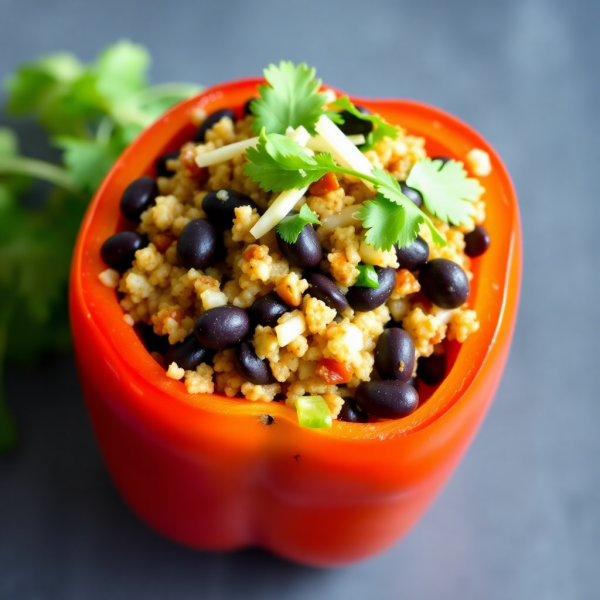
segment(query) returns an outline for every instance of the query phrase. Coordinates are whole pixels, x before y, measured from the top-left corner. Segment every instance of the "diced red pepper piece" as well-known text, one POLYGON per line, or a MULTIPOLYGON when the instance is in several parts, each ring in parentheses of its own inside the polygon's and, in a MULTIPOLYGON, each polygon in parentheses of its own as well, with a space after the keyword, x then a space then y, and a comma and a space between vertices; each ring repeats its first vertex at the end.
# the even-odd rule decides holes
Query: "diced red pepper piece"
POLYGON ((309 190, 309 194, 316 196, 322 196, 330 192, 337 191, 340 187, 338 180, 336 176, 333 172, 328 172, 322 177, 318 180, 310 185, 309 190))
POLYGON ((316 372, 325 382, 331 385, 335 385, 347 383, 351 380, 353 372, 351 367, 345 363, 342 363, 330 358, 323 358, 319 361, 319 365, 316 372))
POLYGON ((196 155, 193 148, 189 147, 182 151, 180 157, 180 161, 187 175, 192 178, 197 179, 200 183, 204 183, 208 178, 208 169, 198 166, 195 161, 196 155))

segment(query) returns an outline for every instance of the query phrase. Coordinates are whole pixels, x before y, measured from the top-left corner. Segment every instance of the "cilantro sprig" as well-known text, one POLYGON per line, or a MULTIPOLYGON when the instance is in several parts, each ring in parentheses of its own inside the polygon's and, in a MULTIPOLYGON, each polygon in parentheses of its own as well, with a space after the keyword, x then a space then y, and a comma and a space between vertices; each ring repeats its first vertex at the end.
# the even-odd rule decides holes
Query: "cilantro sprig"
POLYGON ((263 71, 268 84, 257 87, 261 96, 251 102, 251 110, 255 116, 252 127, 256 135, 264 128, 267 133, 284 134, 287 128, 303 126, 314 135, 314 125, 323 113, 323 107, 328 99, 326 95, 318 92, 321 84, 321 79, 315 79, 315 69, 309 68, 304 62, 296 66, 291 61, 281 61, 278 65, 272 64, 263 71))
POLYGON ((16 116, 34 117, 47 132, 51 143, 63 150, 63 164, 54 164, 21 155, 15 134, 9 128, 0 128, 0 451, 8 449, 18 441, 15 425, 4 400, 3 369, 7 360, 34 361, 49 353, 66 349, 70 346, 67 301, 68 276, 72 250, 79 225, 88 201, 107 172, 126 145, 170 106, 198 91, 198 86, 178 83, 149 86, 147 80, 150 57, 145 47, 126 41, 107 47, 93 63, 85 64, 69 53, 51 54, 22 66, 5 81, 8 112, 16 116), (41 208, 33 210, 22 199, 35 178, 50 184, 48 197, 41 208))
POLYGON ((403 247, 411 244, 418 234, 421 224, 426 224, 430 230, 435 243, 441 246, 446 244, 445 240, 437 230, 429 217, 403 194, 399 185, 392 175, 380 169, 373 168, 370 176, 336 164, 330 153, 320 153, 313 156, 308 155, 304 148, 286 136, 265 133, 262 129, 257 147, 248 150, 243 172, 266 191, 279 192, 289 189, 301 189, 316 181, 329 172, 350 175, 372 183, 377 193, 374 199, 363 203, 356 215, 358 219, 363 221, 366 241, 376 249, 390 249, 396 243, 403 247))
POLYGON ((316 224, 320 226, 321 222, 316 214, 305 203, 300 209, 299 213, 295 215, 290 215, 283 218, 277 226, 277 231, 283 240, 288 243, 295 243, 306 224, 316 224))
POLYGON ((425 206, 429 212, 443 221, 456 225, 463 223, 469 219, 474 213, 473 201, 477 199, 483 191, 481 186, 477 180, 469 177, 461 163, 450 159, 445 164, 440 160, 434 160, 427 158, 417 162, 410 171, 406 182, 408 186, 417 189, 422 195, 425 206))
POLYGON ((341 96, 331 103, 331 107, 346 111, 355 117, 364 121, 371 122, 374 126, 371 132, 367 134, 365 143, 362 147, 362 150, 368 150, 374 148, 385 136, 395 140, 398 136, 398 128, 388 123, 384 120, 376 115, 366 114, 361 113, 354 105, 347 96, 341 96))

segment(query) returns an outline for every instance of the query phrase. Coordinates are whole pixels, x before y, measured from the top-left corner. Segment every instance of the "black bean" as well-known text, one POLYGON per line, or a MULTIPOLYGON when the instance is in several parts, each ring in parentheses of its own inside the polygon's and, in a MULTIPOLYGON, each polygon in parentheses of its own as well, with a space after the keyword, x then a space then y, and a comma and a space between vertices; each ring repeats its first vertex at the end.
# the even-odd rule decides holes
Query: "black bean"
POLYGON ((227 305, 210 309, 197 319, 195 326, 194 333, 198 341, 206 347, 218 350, 233 347, 247 337, 250 331, 250 320, 245 310, 233 306, 227 305))
POLYGON ((199 343, 197 339, 192 334, 183 341, 170 346, 166 352, 165 359, 167 368, 174 361, 178 366, 186 370, 193 370, 201 363, 208 363, 214 353, 210 350, 199 343))
POLYGON ((387 380, 398 380, 406 382, 412 377, 415 361, 415 350, 413 341, 410 335, 402 329, 398 328, 390 328, 383 331, 378 340, 374 354, 375 366, 382 379, 387 380))
MULTIPOLYGON (((312 224, 305 224, 296 241, 292 243, 287 242, 283 240, 278 232, 276 235, 278 245, 280 250, 287 260, 294 266, 301 268, 309 268, 316 267, 320 262, 322 258, 322 248, 312 224)), ((297 214, 297 211, 291 211, 289 215, 297 214)))
POLYGON ((251 109, 251 103, 258 98, 252 97, 247 100, 244 105, 244 111, 243 111, 245 116, 252 115, 253 113, 251 109))
POLYGON ((412 377, 406 382, 418 391, 419 387, 419 381, 417 377, 415 376, 416 377, 412 377))
POLYGON ((220 241, 216 230, 212 224, 206 219, 196 219, 191 221, 183 228, 177 243, 177 252, 179 260, 182 266, 186 268, 203 269, 209 266, 216 261, 219 253, 220 241))
POLYGON ((208 192, 202 202, 202 207, 212 224, 219 230, 231 229, 235 215, 235 208, 243 206, 248 206, 258 209, 257 205, 249 196, 233 190, 221 189, 222 190, 208 192))
POLYGON ((106 240, 101 247, 101 258, 108 266, 118 271, 124 271, 131 267, 136 251, 147 245, 146 237, 132 231, 124 231, 115 234, 106 240))
POLYGON ((441 354, 439 355, 433 354, 428 357, 421 357, 418 359, 417 370, 417 377, 427 385, 434 386, 440 383, 445 378, 447 366, 446 354, 441 354))
POLYGON ((481 255, 486 252, 490 244, 490 238, 486 229, 482 225, 477 225, 474 230, 468 233, 464 236, 465 244, 465 254, 470 257, 476 257, 481 255))
POLYGON ((346 295, 346 299, 352 308, 356 311, 364 312, 373 310, 387 301, 391 294, 394 288, 396 280, 396 272, 393 268, 385 267, 374 267, 378 276, 379 288, 373 288, 361 287, 355 286, 351 287, 346 295))
POLYGON ((160 336, 154 332, 153 326, 142 323, 136 323, 135 328, 141 340, 148 352, 157 352, 164 355, 170 346, 167 335, 160 336))
POLYGON ((253 328, 258 325, 274 327, 281 316, 291 309, 279 296, 276 292, 271 292, 256 299, 250 309, 249 313, 253 328))
POLYGON ((230 109, 220 109, 209 114, 204 121, 198 128, 194 136, 193 141, 197 143, 205 143, 205 136, 206 132, 219 122, 223 118, 228 117, 235 122, 235 113, 230 109))
POLYGON ((422 265, 426 263, 429 257, 429 247, 426 241, 419 236, 407 247, 400 248, 395 244, 396 253, 400 268, 407 269, 411 271, 418 270, 422 265))
MULTIPOLYGON (((360 119, 347 111, 343 111, 339 114, 344 120, 343 124, 339 125, 339 128, 347 135, 368 135, 373 129, 373 123, 369 121, 360 119)), ((371 115, 370 111, 366 108, 361 106, 354 107, 361 113, 365 115, 371 115)))
POLYGON ((373 381, 369 382, 362 382, 356 389, 356 405, 373 417, 392 419, 404 417, 413 412, 418 407, 419 397, 417 391, 407 383, 400 381, 373 381))
POLYGON ((248 342, 243 342, 236 347, 234 358, 235 365, 240 374, 244 376, 247 380, 256 385, 266 385, 276 382, 272 374, 270 366, 267 360, 262 360, 257 356, 252 344, 248 342))
POLYGON ((345 398, 344 403, 340 412, 338 415, 338 419, 345 422, 362 423, 368 422, 368 414, 357 407, 356 402, 351 398, 345 398))
POLYGON ((401 191, 404 195, 418 207, 421 207, 423 203, 423 198, 421 194, 417 189, 407 186, 405 182, 400 182, 401 191))
POLYGON ((171 169, 167 166, 167 162, 172 160, 179 159, 180 151, 174 151, 162 155, 157 158, 155 162, 155 168, 158 176, 166 177, 170 177, 176 173, 176 170, 171 169))
POLYGON ((150 207, 155 204, 155 200, 159 193, 155 179, 145 176, 135 180, 129 184, 123 193, 120 203, 121 212, 126 219, 133 222, 139 221, 142 213, 150 207))
POLYGON ((310 294, 313 297, 320 300, 341 314, 348 308, 348 303, 345 297, 331 278, 319 273, 313 272, 311 273, 305 273, 304 277, 309 284, 309 287, 306 293, 310 294))
POLYGON ((465 271, 456 263, 448 259, 438 258, 430 261, 421 267, 418 278, 422 291, 430 301, 442 308, 451 309, 459 307, 466 302, 470 292, 469 282, 465 271))

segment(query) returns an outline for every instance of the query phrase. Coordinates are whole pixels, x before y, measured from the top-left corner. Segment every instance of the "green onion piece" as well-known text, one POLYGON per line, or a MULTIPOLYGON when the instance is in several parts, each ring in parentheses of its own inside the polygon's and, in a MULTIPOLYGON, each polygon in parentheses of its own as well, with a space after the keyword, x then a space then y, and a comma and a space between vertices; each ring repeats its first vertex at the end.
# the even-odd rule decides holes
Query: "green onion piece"
POLYGON ((332 426, 332 417, 328 406, 322 396, 302 396, 297 399, 295 404, 298 415, 299 423, 301 427, 314 428, 327 428, 332 426))

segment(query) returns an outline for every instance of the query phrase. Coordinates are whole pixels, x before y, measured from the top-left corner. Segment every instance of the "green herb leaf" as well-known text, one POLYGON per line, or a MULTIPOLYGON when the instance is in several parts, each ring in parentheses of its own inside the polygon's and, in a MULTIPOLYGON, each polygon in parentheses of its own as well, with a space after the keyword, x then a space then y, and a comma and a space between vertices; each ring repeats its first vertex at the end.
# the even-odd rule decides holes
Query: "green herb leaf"
POLYGON ((55 145, 64 150, 63 159, 65 164, 71 175, 73 182, 85 193, 92 196, 119 155, 121 150, 116 144, 106 143, 99 143, 94 140, 84 140, 63 136, 54 138, 55 145))
POLYGON ((277 231, 283 240, 288 243, 295 243, 297 240, 305 225, 310 224, 321 224, 321 223, 316 214, 305 203, 301 208, 298 214, 285 217, 277 226, 277 231))
POLYGON ((97 89, 100 94, 112 102, 120 102, 127 99, 147 86, 146 73, 150 65, 150 57, 147 50, 143 46, 135 44, 129 41, 121 41, 105 49, 99 57, 95 68, 97 89))
POLYGON ((291 189, 299 189, 307 186, 321 178, 326 172, 334 170, 335 164, 330 154, 321 154, 311 157, 301 145, 286 136, 278 134, 266 134, 264 129, 260 132, 258 145, 254 148, 249 148, 246 153, 247 161, 244 166, 244 173, 254 181, 260 184, 261 188, 267 191, 279 192, 291 189))
POLYGON ((363 221, 366 232, 366 241, 377 249, 390 250, 396 242, 401 247, 410 245, 417 236, 421 224, 425 223, 429 227, 435 243, 442 246, 446 244, 445 240, 435 228, 430 218, 403 194, 398 183, 391 174, 376 168, 368 175, 337 165, 330 153, 320 153, 310 157, 297 142, 278 134, 267 134, 262 130, 257 146, 247 151, 248 162, 244 166, 244 173, 267 191, 281 191, 306 187, 329 172, 348 174, 371 182, 378 193, 375 199, 365 202, 358 212, 357 218, 363 221))
POLYGON ((304 62, 296 66, 291 62, 287 61, 282 61, 277 65, 272 64, 264 70, 264 75, 269 85, 262 85, 258 88, 261 97, 254 100, 251 105, 251 109, 255 117, 252 127, 256 135, 264 128, 269 133, 284 134, 287 128, 303 126, 314 135, 314 125, 323 113, 323 107, 327 100, 327 95, 317 93, 322 81, 314 78, 316 69, 311 69, 304 62))
POLYGON ((65 53, 49 55, 19 68, 6 82, 8 108, 12 113, 33 116, 55 137, 52 141, 63 150, 64 167, 19 155, 16 137, 10 130, 0 127, 0 450, 7 449, 15 440, 14 426, 2 397, 2 369, 5 358, 32 362, 46 353, 69 348, 70 342, 67 303, 68 273, 74 241, 88 200, 120 153, 133 138, 172 104, 198 91, 199 87, 189 84, 164 84, 147 88, 146 75, 150 60, 145 48, 128 42, 120 42, 105 50, 94 64, 84 65, 72 55, 65 53), (33 177, 54 185, 42 209, 33 211, 20 202, 20 195, 29 185, 33 177))
MULTIPOLYGON (((374 126, 373 130, 367 134, 365 143, 362 147, 363 150, 368 150, 373 148, 386 136, 392 139, 396 139, 398 135, 398 128, 388 123, 380 117, 376 115, 366 115, 358 111, 347 96, 343 96, 336 99, 330 106, 347 111, 355 117, 361 120, 371 122, 374 126)), ((338 115, 338 121, 343 119, 338 115)))
POLYGON ((82 75, 84 67, 72 54, 64 53, 56 53, 42 58, 34 63, 23 65, 13 74, 7 78, 5 84, 8 95, 7 109, 14 114, 25 114, 44 111, 44 106, 54 103, 56 96, 60 96, 62 91, 82 75))
POLYGON ((295 402, 299 423, 301 427, 314 428, 328 428, 332 426, 332 420, 331 413, 327 404, 322 396, 303 396, 297 398, 295 402))
POLYGON ((373 265, 367 264, 360 264, 356 266, 356 267, 360 273, 354 285, 358 287, 365 287, 374 289, 379 288, 378 276, 373 265))
POLYGON ((439 160, 432 160, 428 158, 416 162, 410 171, 406 182, 408 186, 415 188, 422 194, 425 206, 429 212, 444 221, 456 225, 464 223, 474 214, 474 208, 472 202, 478 198, 482 192, 482 188, 477 180, 469 177, 461 163, 451 160, 444 164, 439 160))
MULTIPOLYGON (((391 174, 379 169, 373 168, 373 174, 376 180, 375 187, 381 196, 376 197, 373 202, 380 205, 381 212, 389 214, 388 218, 392 219, 392 213, 396 215, 395 220, 390 220, 387 224, 398 235, 395 242, 400 247, 408 247, 417 237, 421 224, 426 224, 430 230, 434 243, 439 246, 446 246, 446 241, 437 230, 429 217, 403 194, 397 181, 391 174), (385 203, 384 199, 401 206, 404 212, 401 217, 397 211, 385 203)), ((366 241, 378 249, 390 250, 394 244, 389 244, 390 233, 381 232, 388 240, 380 245, 374 233, 370 234, 366 241)), ((378 223, 378 230, 384 230, 386 223, 378 223)))

